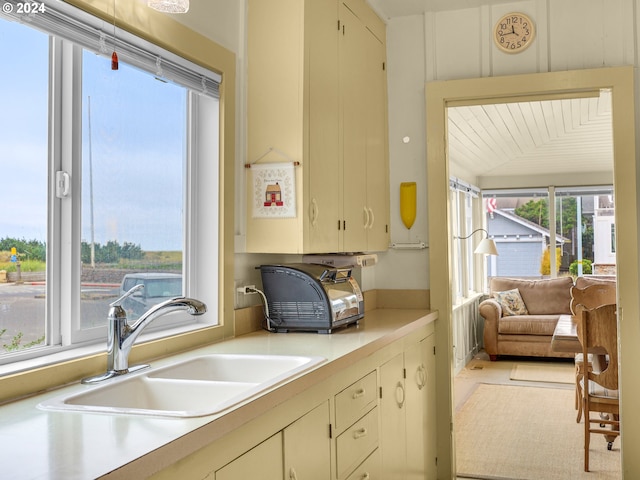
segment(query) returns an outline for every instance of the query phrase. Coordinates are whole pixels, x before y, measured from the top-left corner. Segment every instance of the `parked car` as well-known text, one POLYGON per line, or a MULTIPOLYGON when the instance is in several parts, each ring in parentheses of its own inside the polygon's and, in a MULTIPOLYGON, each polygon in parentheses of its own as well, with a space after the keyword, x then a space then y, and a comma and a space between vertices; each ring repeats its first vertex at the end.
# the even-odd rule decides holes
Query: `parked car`
POLYGON ((137 284, 143 284, 144 288, 137 291, 132 295, 125 299, 122 305, 130 319, 136 319, 153 306, 165 300, 182 295, 182 274, 173 273, 144 272, 146 273, 136 273, 126 274, 123 278, 120 289, 121 296, 137 284))

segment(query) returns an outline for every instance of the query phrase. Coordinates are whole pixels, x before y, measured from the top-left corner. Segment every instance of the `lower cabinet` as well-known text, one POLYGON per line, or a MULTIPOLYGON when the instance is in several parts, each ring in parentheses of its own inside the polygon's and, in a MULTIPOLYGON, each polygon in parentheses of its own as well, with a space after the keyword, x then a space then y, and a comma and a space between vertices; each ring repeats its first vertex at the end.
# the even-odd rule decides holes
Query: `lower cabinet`
POLYGON ((216 472, 215 480, 242 480, 246 479, 275 480, 327 480, 331 478, 330 459, 329 410, 328 402, 324 402, 314 409, 262 443, 245 453, 216 472))
POLYGON ((436 456, 436 402, 435 379, 435 336, 431 335, 420 342, 408 348, 405 352, 405 359, 406 377, 405 381, 406 397, 407 440, 407 473, 405 477, 408 480, 433 480, 437 479, 436 456))
POLYGON ((347 478, 378 478, 379 468, 377 471, 369 472, 375 465, 370 465, 363 467, 364 463, 373 453, 377 449, 379 440, 379 417, 377 405, 377 375, 375 369, 334 396, 335 407, 336 467, 336 475, 339 480, 347 478), (370 476, 358 477, 355 473, 363 468, 370 476))
POLYGON ((325 402, 283 430, 284 460, 284 480, 326 480, 331 478, 331 458, 330 453, 331 447, 329 431, 329 402, 325 402))
POLYGON ((282 441, 282 433, 278 433, 263 442, 247 452, 216 472, 215 477, 216 480, 231 480, 250 479, 273 480, 282 480, 283 476, 282 441))
POLYGON ((347 479, 348 480, 383 480, 381 469, 380 449, 376 449, 367 459, 359 465, 347 479))
POLYGON ((367 357, 280 405, 151 477, 155 480, 186 479, 244 480, 249 479, 272 480, 427 480, 436 479, 435 390, 435 363, 433 325, 401 339, 367 357))
POLYGON ((435 372, 434 335, 408 347, 379 368, 380 384, 380 411, 381 423, 380 436, 381 440, 382 476, 385 480, 420 480, 436 478, 435 438, 435 372))

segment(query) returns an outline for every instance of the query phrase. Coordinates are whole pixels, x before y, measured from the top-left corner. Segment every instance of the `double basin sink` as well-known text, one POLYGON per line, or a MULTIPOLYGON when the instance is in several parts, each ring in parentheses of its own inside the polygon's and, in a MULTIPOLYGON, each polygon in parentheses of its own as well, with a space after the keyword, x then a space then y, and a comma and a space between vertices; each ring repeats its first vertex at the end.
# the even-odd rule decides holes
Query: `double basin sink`
POLYGON ((280 355, 239 354, 225 354, 220 353, 200 356, 165 366, 108 380, 98 386, 86 386, 84 390, 46 400, 39 404, 39 408, 48 410, 131 414, 174 417, 196 417, 220 413, 308 370, 325 361, 323 357, 280 355))

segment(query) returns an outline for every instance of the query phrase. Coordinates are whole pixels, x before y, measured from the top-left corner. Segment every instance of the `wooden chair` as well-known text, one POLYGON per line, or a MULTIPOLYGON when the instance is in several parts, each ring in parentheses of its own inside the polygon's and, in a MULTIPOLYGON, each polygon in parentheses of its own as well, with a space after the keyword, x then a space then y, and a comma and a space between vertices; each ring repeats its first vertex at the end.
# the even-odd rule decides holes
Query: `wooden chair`
POLYGON ((579 317, 578 330, 578 336, 582 345, 583 355, 587 358, 589 350, 595 347, 602 348, 607 352, 608 360, 606 367, 599 372, 586 370, 584 373, 582 389, 585 432, 584 447, 584 471, 589 472, 589 450, 591 433, 599 433, 604 435, 610 451, 614 440, 619 434, 620 427, 619 414, 617 327, 616 305, 605 305, 590 310, 580 305, 576 305, 576 313, 579 317), (604 418, 601 414, 596 418, 591 417, 592 411, 607 414, 604 418), (611 429, 604 429, 608 424, 611 429))
MULTIPOLYGON (((602 305, 616 304, 616 284, 613 282, 601 284, 595 284, 582 288, 572 287, 570 308, 574 318, 576 314, 574 307, 577 305, 583 305, 589 309, 595 308, 602 305)), ((577 411, 577 415, 576 422, 580 422, 582 415, 582 389, 581 385, 585 367, 584 357, 582 353, 575 354, 575 364, 576 372, 575 385, 576 389, 575 398, 575 407, 577 411)), ((606 359, 601 356, 596 356, 595 359, 591 353, 587 358, 586 369, 591 370, 595 369, 597 371, 603 368, 606 359)))

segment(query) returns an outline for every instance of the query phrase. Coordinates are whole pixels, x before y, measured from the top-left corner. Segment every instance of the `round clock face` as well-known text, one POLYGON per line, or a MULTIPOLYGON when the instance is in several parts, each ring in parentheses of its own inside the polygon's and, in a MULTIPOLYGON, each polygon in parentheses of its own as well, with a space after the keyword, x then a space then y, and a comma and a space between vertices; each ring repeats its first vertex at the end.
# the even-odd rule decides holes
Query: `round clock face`
POLYGON ((494 40, 498 48, 503 51, 509 53, 517 53, 526 49, 532 42, 535 36, 535 27, 532 21, 527 15, 520 13, 510 13, 499 19, 494 28, 494 40))

